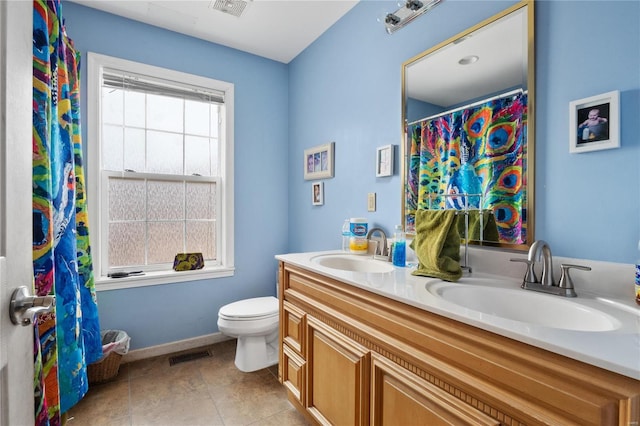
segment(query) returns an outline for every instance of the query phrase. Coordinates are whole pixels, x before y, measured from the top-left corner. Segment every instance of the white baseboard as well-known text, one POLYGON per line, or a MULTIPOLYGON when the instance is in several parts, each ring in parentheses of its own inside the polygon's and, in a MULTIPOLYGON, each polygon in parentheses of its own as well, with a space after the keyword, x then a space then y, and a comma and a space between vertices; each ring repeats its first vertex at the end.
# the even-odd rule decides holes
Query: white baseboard
POLYGON ((154 346, 133 350, 124 355, 121 362, 126 363, 182 351, 201 347, 233 339, 219 332, 211 334, 196 337, 154 346))

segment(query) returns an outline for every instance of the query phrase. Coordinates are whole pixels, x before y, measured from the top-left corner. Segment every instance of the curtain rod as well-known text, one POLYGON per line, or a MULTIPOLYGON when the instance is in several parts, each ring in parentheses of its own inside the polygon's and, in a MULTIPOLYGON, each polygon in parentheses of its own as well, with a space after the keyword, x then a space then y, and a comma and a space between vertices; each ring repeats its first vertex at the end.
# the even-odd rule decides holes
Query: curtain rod
POLYGON ((526 93, 521 89, 518 89, 507 92, 485 99, 446 111, 411 122, 406 124, 408 126, 424 121, 432 119, 451 113, 476 106, 486 102, 506 97, 520 93, 526 93))

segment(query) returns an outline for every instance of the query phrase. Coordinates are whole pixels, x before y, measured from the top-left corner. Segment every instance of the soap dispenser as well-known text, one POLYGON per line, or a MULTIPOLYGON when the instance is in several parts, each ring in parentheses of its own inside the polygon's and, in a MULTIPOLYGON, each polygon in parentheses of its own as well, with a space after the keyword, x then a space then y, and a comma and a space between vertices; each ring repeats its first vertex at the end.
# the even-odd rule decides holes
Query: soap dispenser
POLYGON ((406 262, 406 241, 405 234, 402 229, 402 225, 396 225, 395 230, 394 237, 394 241, 392 253, 392 261, 394 266, 404 267, 406 262))

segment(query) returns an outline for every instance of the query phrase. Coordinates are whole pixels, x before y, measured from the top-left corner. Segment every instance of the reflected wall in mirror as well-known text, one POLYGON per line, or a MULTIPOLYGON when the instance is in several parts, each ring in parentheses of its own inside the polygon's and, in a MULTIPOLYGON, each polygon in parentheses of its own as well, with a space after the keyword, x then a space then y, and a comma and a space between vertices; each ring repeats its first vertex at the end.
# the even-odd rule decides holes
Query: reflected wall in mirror
POLYGON ((468 212, 457 216, 461 236, 468 235, 470 242, 525 250, 532 243, 534 234, 533 208, 534 138, 534 32, 533 1, 523 1, 405 62, 402 69, 403 123, 404 142, 403 147, 403 222, 408 233, 415 231, 415 210, 420 209, 455 209, 468 212))

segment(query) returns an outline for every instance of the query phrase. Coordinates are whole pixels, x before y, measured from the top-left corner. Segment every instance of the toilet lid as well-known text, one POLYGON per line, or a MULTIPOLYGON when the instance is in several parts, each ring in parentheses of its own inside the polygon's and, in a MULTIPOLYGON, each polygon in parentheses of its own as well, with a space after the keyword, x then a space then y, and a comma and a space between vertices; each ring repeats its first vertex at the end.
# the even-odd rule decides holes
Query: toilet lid
POLYGON ((251 318, 271 316, 278 314, 279 305, 278 301, 275 297, 269 296, 271 297, 261 297, 242 300, 228 304, 220 308, 219 313, 220 316, 236 318, 251 318))

